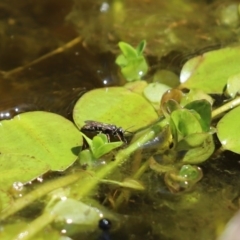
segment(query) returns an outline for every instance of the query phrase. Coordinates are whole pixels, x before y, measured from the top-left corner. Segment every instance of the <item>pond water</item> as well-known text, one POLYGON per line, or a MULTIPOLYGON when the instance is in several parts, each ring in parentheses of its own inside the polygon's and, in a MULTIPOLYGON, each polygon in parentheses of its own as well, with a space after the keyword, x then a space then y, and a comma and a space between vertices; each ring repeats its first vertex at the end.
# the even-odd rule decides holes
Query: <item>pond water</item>
MULTIPOLYGON (((33 1, 23 0, 1 0, 0 7, 1 40, 0 49, 0 92, 1 96, 0 105, 0 119, 8 119, 21 112, 37 110, 44 110, 60 114, 70 119, 73 106, 76 100, 84 93, 94 88, 123 85, 125 82, 114 62, 119 51, 117 45, 118 41, 124 41, 136 46, 142 39, 146 39, 147 45, 145 53, 150 66, 150 71, 149 75, 153 75, 158 69, 167 69, 178 75, 184 63, 193 56, 237 42, 239 38, 239 24, 238 1, 203 0, 199 1, 187 0, 156 1, 150 0, 87 0, 37 0, 33 1)), ((238 209, 240 183, 238 179, 239 171, 239 155, 227 152, 217 162, 214 158, 202 165, 204 176, 192 191, 181 194, 172 194, 166 188, 160 175, 152 173, 144 175, 141 180, 147 188, 144 192, 133 192, 128 202, 121 205, 116 211, 121 218, 119 222, 113 220, 113 229, 110 240, 125 239, 179 239, 216 239, 226 223, 238 209)), ((41 200, 25 212, 6 220, 0 227, 20 221, 32 221, 41 211, 41 200)), ((99 239, 101 234, 96 223, 96 228, 78 232, 78 225, 69 229, 70 238, 61 239, 99 239)), ((110 209, 115 193, 113 188, 102 185, 98 192, 94 192, 94 198, 110 209)), ((61 227, 52 225, 47 227, 45 231, 53 231, 57 229, 56 238, 60 240, 59 236, 61 227)), ((50 178, 58 178, 58 174, 51 174, 45 178, 46 182, 50 178)), ((128 176, 128 166, 124 166, 123 175, 128 176)), ((75 171, 73 166, 70 171, 75 171)))

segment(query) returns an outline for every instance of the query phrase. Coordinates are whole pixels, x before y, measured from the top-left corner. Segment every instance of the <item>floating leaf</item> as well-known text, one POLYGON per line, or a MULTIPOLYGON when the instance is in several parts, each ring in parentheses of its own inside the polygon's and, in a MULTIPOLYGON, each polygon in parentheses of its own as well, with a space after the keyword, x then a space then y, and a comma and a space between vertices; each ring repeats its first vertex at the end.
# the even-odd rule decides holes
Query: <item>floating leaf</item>
POLYGON ((240 73, 237 74, 232 76, 228 78, 226 87, 225 94, 226 95, 232 98, 234 98, 237 94, 238 93, 240 92, 240 73))
POLYGON ((140 80, 139 81, 129 82, 124 85, 124 87, 133 92, 141 94, 143 93, 143 91, 148 84, 146 81, 140 80))
POLYGON ((131 131, 135 131, 150 124, 156 120, 158 116, 154 109, 151 105, 145 98, 138 94, 134 93, 127 89, 122 87, 112 87, 106 88, 96 89, 88 92, 81 97, 76 104, 73 111, 73 118, 75 123, 79 129, 85 124, 84 121, 88 120, 92 120, 116 125, 118 127, 131 128, 131 131))
POLYGON ((222 145, 222 146, 225 150, 229 150, 234 152, 238 154, 240 154, 240 143, 239 139, 240 125, 240 107, 237 107, 228 113, 218 122, 217 127, 217 135, 222 145))
POLYGON ((170 87, 164 84, 163 84, 156 82, 157 83, 152 83, 148 84, 148 85, 144 90, 144 95, 151 103, 156 105, 156 108, 159 108, 159 104, 161 100, 162 97, 166 91, 170 89, 170 87))
POLYGON ((154 74, 153 81, 153 82, 157 82, 163 84, 164 84, 172 88, 174 88, 178 87, 180 83, 179 81, 179 77, 174 73, 170 71, 166 70, 159 70, 154 74))
POLYGON ((193 89, 190 89, 189 93, 185 94, 182 98, 181 101, 181 105, 184 106, 187 104, 196 100, 202 100, 204 99, 208 101, 211 105, 213 104, 213 100, 210 95, 206 94, 205 92, 200 89, 196 89, 192 88, 193 89))
MULTIPOLYGON (((39 172, 36 176, 43 174, 48 169, 55 171, 62 171, 69 167, 77 158, 78 152, 74 152, 82 143, 82 136, 72 122, 56 114, 50 113, 48 112, 36 111, 34 112, 29 112, 18 115, 12 119, 1 121, 0 128, 0 151, 2 155, 0 159, 1 162, 9 160, 13 161, 13 165, 24 162, 26 163, 25 168, 30 170, 28 171, 35 171, 34 168, 38 168, 39 163, 39 172), (36 158, 36 167, 32 166, 36 158)), ((19 177, 18 181, 21 181, 21 174, 19 177)), ((33 177, 31 173, 29 173, 31 178, 33 177)), ((22 176, 23 179, 26 176, 22 176)))
POLYGON ((229 47, 218 50, 208 52, 189 60, 183 67, 181 72, 180 79, 181 83, 181 88, 197 88, 202 90, 207 93, 217 93, 221 94, 226 84, 229 77, 239 73, 240 51, 240 45, 235 47, 229 47))

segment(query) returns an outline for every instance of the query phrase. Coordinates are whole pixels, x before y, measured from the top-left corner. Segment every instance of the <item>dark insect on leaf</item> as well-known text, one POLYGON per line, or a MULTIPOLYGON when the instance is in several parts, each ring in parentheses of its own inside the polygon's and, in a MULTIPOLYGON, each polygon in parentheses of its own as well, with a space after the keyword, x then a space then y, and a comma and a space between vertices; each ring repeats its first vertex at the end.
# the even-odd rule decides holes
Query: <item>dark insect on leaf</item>
POLYGON ((91 120, 88 120, 84 122, 86 123, 81 129, 81 131, 86 132, 98 132, 106 134, 110 142, 110 136, 117 137, 120 141, 127 142, 124 135, 124 131, 123 128, 117 126, 112 124, 103 123, 91 120))

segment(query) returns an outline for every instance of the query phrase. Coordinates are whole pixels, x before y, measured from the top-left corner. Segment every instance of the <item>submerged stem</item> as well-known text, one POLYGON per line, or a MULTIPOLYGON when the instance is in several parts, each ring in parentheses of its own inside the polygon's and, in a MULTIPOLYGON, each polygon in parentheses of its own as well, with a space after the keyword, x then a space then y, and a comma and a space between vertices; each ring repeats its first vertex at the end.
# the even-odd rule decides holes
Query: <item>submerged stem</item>
POLYGON ((2 212, 0 216, 0 220, 3 220, 17 212, 33 202, 38 199, 42 197, 48 193, 58 188, 60 188, 68 185, 73 183, 82 177, 82 173, 86 172, 81 172, 81 173, 77 173, 69 175, 65 177, 59 178, 55 180, 46 183, 42 185, 35 190, 34 190, 21 198, 12 203, 9 208, 6 209, 2 212))
POLYGON ((53 221, 55 217, 55 215, 48 212, 45 212, 39 217, 33 221, 32 220, 31 224, 27 225, 27 227, 22 230, 17 236, 12 239, 16 240, 26 240, 30 239, 35 235, 42 229, 53 221))

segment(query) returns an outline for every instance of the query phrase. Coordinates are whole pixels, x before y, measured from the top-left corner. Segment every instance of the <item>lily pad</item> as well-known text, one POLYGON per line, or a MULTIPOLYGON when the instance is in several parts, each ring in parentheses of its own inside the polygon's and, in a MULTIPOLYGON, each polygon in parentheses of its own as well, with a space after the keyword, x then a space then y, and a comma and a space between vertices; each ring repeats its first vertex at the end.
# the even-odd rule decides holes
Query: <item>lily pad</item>
POLYGON ((222 118, 217 125, 217 135, 222 145, 222 146, 225 150, 229 150, 238 154, 240 154, 240 143, 239 139, 240 125, 240 107, 236 107, 238 108, 233 109, 222 118))
POLYGON ((92 120, 116 125, 125 129, 131 128, 131 131, 135 131, 143 127, 148 125, 157 120, 158 116, 151 104, 142 96, 127 89, 122 87, 111 87, 109 88, 105 88, 97 89, 90 91, 82 96, 78 101, 75 106, 73 112, 73 118, 75 123, 79 129, 85 124, 84 121, 88 120, 92 120))
MULTIPOLYGON (((46 172, 46 170, 58 171, 62 171, 69 167, 77 158, 77 153, 73 151, 82 144, 82 138, 80 133, 72 122, 56 114, 50 113, 48 112, 37 111, 33 112, 29 112, 18 115, 12 119, 1 121, 0 128, 0 150, 1 154, 0 161, 0 165, 5 164, 1 162, 11 160, 13 165, 19 166, 25 161, 24 169, 29 169, 29 181, 33 178, 32 172, 39 168, 38 174, 36 171, 36 176, 40 175, 46 172)), ((19 172, 20 173, 18 181, 26 180, 23 173, 19 172)))
POLYGON ((180 76, 181 88, 197 88, 202 90, 207 93, 222 93, 225 86, 229 77, 239 73, 240 51, 240 45, 235 47, 229 47, 218 50, 208 52, 189 60, 183 67, 180 76))

